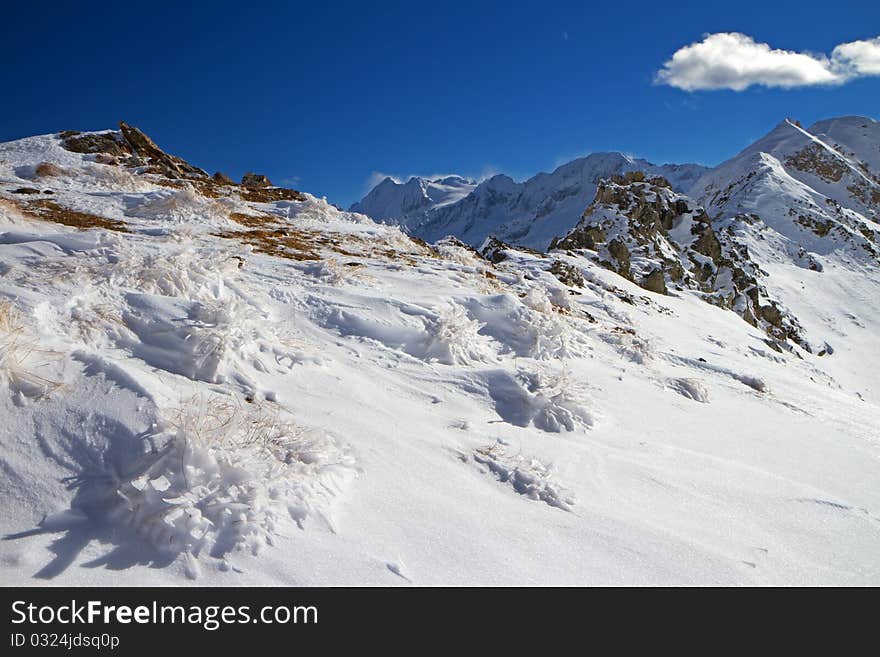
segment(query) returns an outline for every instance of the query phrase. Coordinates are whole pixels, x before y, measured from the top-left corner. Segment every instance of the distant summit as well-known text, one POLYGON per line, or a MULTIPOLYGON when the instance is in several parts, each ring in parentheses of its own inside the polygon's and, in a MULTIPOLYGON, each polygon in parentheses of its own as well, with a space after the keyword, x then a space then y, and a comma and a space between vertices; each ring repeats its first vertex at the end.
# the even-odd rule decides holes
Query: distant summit
POLYGON ((520 184, 502 173, 477 184, 457 176, 430 181, 412 177, 405 185, 386 178, 360 202, 353 205, 350 210, 363 213, 376 220, 399 225, 415 236, 432 241, 451 234, 473 246, 479 246, 490 234, 505 241, 544 250, 553 238, 566 232, 576 224, 585 207, 592 201, 601 180, 613 175, 639 170, 666 177, 677 191, 685 191, 707 168, 694 164, 669 164, 660 166, 616 152, 591 154, 560 166, 551 173, 540 173, 520 184))
POLYGON ((412 177, 405 183, 399 182, 390 177, 386 177, 359 202, 352 205, 351 211, 368 215, 375 220, 397 224, 402 224, 432 210, 454 203, 466 196, 476 187, 477 182, 458 175, 449 175, 432 179, 412 177))

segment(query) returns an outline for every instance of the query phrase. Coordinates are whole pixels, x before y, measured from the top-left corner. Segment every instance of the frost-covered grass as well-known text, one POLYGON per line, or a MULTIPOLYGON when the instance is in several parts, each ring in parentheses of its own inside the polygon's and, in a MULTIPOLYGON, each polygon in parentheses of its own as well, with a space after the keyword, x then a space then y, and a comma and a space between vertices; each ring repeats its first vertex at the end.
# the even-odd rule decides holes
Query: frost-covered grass
POLYGON ((562 487, 554 480, 551 468, 535 458, 529 458, 520 453, 514 452, 503 442, 497 440, 494 444, 476 449, 473 454, 474 461, 483 466, 502 483, 511 486, 515 492, 530 499, 542 502, 565 511, 570 511, 575 502, 571 494, 562 487))
POLYGON ((58 356, 47 350, 41 349, 33 336, 29 334, 24 317, 11 301, 0 299, 0 375, 4 378, 9 390, 17 404, 22 404, 28 399, 38 399, 62 387, 62 383, 43 376, 40 372, 48 360, 58 356))
POLYGON ((116 521, 132 527, 159 549, 175 553, 186 552, 198 558, 202 552, 221 559, 230 551, 244 549, 254 554, 274 542, 291 519, 301 525, 311 516, 326 521, 325 509, 330 500, 351 476, 353 461, 329 436, 320 432, 307 432, 293 424, 280 409, 215 397, 197 397, 170 413, 167 422, 159 424, 148 440, 153 449, 144 454, 139 466, 114 481, 109 513, 116 521))

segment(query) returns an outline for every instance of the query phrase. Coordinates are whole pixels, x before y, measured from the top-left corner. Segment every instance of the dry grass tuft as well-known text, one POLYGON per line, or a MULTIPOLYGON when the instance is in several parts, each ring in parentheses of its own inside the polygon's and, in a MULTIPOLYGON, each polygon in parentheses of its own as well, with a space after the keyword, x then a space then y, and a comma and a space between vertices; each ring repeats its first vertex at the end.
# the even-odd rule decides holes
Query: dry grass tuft
POLYGON ((210 396, 197 395, 188 400, 179 408, 171 412, 168 422, 175 430, 176 434, 203 446, 210 447, 237 448, 257 446, 267 448, 281 458, 283 448, 287 447, 302 434, 302 429, 282 417, 282 408, 275 404, 249 399, 242 400, 233 396, 210 396))
POLYGON ((23 317, 10 301, 3 299, 0 303, 0 372, 5 375, 13 392, 20 396, 37 399, 47 396, 63 385, 36 374, 33 370, 45 364, 32 362, 37 355, 51 355, 52 352, 40 349, 27 339, 23 317))
POLYGON ((19 204, 11 200, 4 198, 0 198, 0 215, 6 219, 10 220, 14 223, 18 220, 24 220, 26 217, 21 210, 19 204))
POLYGON ((35 169, 35 177, 39 178, 50 177, 61 177, 67 174, 67 171, 63 168, 53 163, 44 161, 37 165, 35 169))

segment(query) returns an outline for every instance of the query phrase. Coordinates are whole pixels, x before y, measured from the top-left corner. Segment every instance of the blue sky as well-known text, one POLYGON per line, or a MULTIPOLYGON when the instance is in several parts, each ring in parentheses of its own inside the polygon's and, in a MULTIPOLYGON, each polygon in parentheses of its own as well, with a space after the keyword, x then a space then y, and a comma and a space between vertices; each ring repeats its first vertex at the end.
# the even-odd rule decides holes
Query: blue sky
POLYGON ((780 49, 827 54, 838 44, 880 35, 880 3, 840 1, 811 7, 809 2, 735 2, 727 12, 710 2, 516 2, 250 3, 215 1, 210 3, 6 3, 0 35, 4 100, 0 105, 0 141, 63 129, 105 129, 123 119, 144 129, 164 148, 206 169, 237 175, 253 169, 344 206, 360 198, 375 171, 397 175, 459 172, 473 177, 501 171, 522 178, 593 150, 620 150, 656 161, 694 161, 712 165, 731 155, 790 115, 805 123, 842 113, 880 117, 880 77, 862 77, 837 85, 690 92, 654 83, 656 73, 676 50, 716 32, 740 32, 780 49))

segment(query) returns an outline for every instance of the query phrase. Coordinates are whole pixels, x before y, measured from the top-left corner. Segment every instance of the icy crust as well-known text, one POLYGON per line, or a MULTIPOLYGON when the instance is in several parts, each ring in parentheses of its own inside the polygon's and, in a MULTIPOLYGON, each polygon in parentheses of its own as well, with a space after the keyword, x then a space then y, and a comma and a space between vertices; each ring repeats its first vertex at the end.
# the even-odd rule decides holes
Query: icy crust
POLYGON ((866 583, 877 579, 877 475, 877 271, 851 266, 834 251, 820 257, 822 271, 788 255, 777 233, 747 229, 743 239, 817 348, 779 347, 766 332, 702 298, 737 288, 711 253, 699 212, 666 187, 593 210, 631 252, 629 278, 602 264, 608 242, 545 254, 489 240, 481 253, 453 237, 429 244, 308 195, 295 199, 254 200, 190 183, 168 188, 154 173, 96 162, 94 153, 71 153, 49 135, 2 145, 0 184, 0 492, 4 509, 0 569, 10 583, 175 584, 188 577, 207 584, 712 583, 866 583), (628 225, 619 216, 641 204, 642 210, 672 208, 669 225, 648 233, 648 213, 628 225), (668 295, 640 287, 649 262, 662 264, 668 295), (41 177, 38 194, 19 194, 46 161, 66 171, 41 177), (688 270, 678 283, 666 277, 668 260, 688 270), (122 173, 95 183, 92 166, 122 173), (57 203, 35 212, 29 202, 42 199, 57 203))

